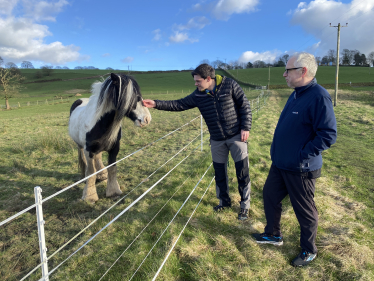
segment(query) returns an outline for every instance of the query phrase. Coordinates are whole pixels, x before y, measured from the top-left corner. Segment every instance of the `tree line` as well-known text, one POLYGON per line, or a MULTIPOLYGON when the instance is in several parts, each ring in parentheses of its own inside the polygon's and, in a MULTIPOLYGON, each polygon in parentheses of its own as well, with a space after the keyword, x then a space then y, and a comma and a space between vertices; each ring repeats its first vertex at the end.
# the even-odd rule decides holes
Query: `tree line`
MULTIPOLYGON (((238 69, 256 68, 275 67, 285 67, 290 56, 289 54, 283 54, 275 59, 272 63, 267 63, 261 60, 257 60, 253 62, 248 62, 230 61, 227 63, 222 61, 218 59, 213 61, 210 61, 206 59, 200 61, 200 64, 205 63, 209 64, 215 68, 222 68, 227 70, 238 69)), ((374 51, 370 52, 367 56, 356 49, 352 50, 347 49, 343 49, 339 56, 339 65, 352 66, 374 66, 374 51)), ((319 66, 336 65, 336 50, 330 49, 324 57, 316 56, 315 58, 319 66)))

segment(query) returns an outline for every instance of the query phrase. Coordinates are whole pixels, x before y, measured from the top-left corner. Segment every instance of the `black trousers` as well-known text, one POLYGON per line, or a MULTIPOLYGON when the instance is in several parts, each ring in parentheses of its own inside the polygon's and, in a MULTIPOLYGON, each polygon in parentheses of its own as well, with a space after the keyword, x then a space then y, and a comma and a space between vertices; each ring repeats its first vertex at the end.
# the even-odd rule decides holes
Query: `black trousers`
POLYGON ((277 236, 281 236, 280 222, 281 218, 282 206, 281 202, 288 194, 295 213, 299 223, 301 232, 300 237, 300 246, 307 251, 313 253, 317 253, 317 249, 315 244, 315 240, 317 232, 318 220, 318 212, 314 201, 315 183, 316 179, 311 177, 306 173, 294 173, 280 169, 273 165, 272 165, 263 189, 263 194, 265 214, 267 222, 265 229, 265 233, 277 236))

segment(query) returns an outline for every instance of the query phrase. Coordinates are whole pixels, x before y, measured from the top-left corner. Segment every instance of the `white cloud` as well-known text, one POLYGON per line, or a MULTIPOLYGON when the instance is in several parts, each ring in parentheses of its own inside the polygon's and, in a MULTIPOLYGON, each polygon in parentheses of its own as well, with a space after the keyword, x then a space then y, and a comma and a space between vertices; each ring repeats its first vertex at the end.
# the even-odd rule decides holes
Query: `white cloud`
POLYGON ((210 24, 210 22, 206 17, 202 16, 203 17, 196 17, 192 18, 184 25, 177 25, 176 28, 181 31, 185 30, 196 29, 201 29, 205 27, 206 25, 210 24))
POLYGON ((18 0, 0 0, 0 14, 7 15, 11 15, 12 12, 14 8, 18 3, 18 0))
POLYGON ((73 45, 64 46, 61 42, 57 41, 47 44, 45 42, 45 37, 54 35, 49 30, 48 26, 36 23, 36 21, 56 21, 55 16, 69 3, 65 0, 60 0, 52 2, 29 0, 24 0, 20 1, 16 0, 0 0, 0 53, 5 60, 18 63, 24 60, 37 62, 43 64, 64 64, 68 62, 75 61, 88 60, 90 56, 82 56, 79 52, 80 48, 73 45), (12 14, 16 4, 19 11, 23 9, 24 13, 16 18, 12 14))
POLYGON ((161 39, 162 35, 161 34, 161 30, 159 29, 157 29, 152 32, 154 35, 154 36, 153 40, 155 41, 159 41, 161 39))
POLYGON ((260 53, 259 52, 247 51, 243 53, 242 54, 238 60, 241 63, 253 62, 257 60, 263 61, 267 63, 273 63, 276 58, 280 55, 282 54, 282 52, 275 50, 273 51, 267 51, 260 53))
POLYGON ((374 50, 374 38, 373 34, 374 18, 374 0, 355 0, 346 4, 341 2, 324 0, 316 0, 309 3, 301 2, 296 9, 291 12, 292 16, 291 23, 295 25, 299 25, 308 33, 313 35, 320 42, 316 49, 316 55, 325 55, 329 49, 336 49, 337 32, 335 28, 328 27, 330 22, 332 26, 336 26, 340 21, 341 25, 348 23, 348 28, 341 28, 340 41, 340 49, 356 49, 366 54, 374 50))
POLYGON ((105 53, 101 56, 104 57, 109 57, 111 55, 109 53, 105 53))
POLYGON ((183 32, 176 31, 175 33, 174 31, 174 35, 169 37, 169 42, 174 43, 182 43, 186 41, 188 41, 192 43, 198 42, 198 39, 194 39, 190 38, 189 37, 187 33, 183 33, 183 32))
POLYGON ((247 13, 257 11, 256 7, 259 3, 259 0, 216 0, 207 4, 203 3, 194 4, 193 9, 195 10, 211 12, 214 17, 219 20, 228 20, 232 14, 236 14, 247 13))
POLYGON ((33 19, 36 21, 56 21, 55 16, 56 15, 62 11, 63 7, 69 4, 66 0, 59 0, 56 2, 51 2, 31 0, 23 0, 23 7, 25 12, 25 16, 33 19))
POLYGON ((3 58, 17 63, 24 60, 35 61, 41 61, 45 63, 58 64, 63 64, 67 62, 88 59, 85 57, 81 56, 79 52, 80 48, 73 45, 65 46, 60 42, 57 41, 49 44, 44 43, 44 38, 52 35, 47 26, 34 23, 32 20, 23 18, 16 19, 13 17, 8 17, 5 19, 0 18, 0 52, 3 58))
POLYGON ((121 60, 121 62, 126 63, 130 63, 135 59, 133 57, 129 56, 121 60))

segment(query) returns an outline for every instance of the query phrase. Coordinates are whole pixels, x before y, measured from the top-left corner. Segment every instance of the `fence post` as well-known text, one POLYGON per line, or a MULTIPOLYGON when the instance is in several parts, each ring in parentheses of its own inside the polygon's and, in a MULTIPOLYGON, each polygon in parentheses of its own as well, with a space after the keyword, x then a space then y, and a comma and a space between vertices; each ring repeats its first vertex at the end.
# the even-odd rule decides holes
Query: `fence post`
POLYGON ((34 188, 35 197, 36 209, 37 221, 38 231, 39 243, 40 255, 42 266, 42 276, 45 278, 43 279, 47 281, 49 280, 48 273, 47 254, 47 250, 45 240, 44 226, 45 222, 43 219, 42 200, 42 196, 41 194, 42 190, 39 185, 34 188))
POLYGON ((201 151, 203 151, 203 118, 201 114, 201 151))

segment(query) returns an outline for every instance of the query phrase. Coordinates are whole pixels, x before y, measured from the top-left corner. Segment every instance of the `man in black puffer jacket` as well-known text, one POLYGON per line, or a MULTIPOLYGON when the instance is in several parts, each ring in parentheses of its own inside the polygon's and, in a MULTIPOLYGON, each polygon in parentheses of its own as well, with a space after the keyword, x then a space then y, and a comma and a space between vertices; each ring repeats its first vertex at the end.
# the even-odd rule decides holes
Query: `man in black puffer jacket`
POLYGON ((201 64, 191 73, 194 79, 197 89, 191 94, 186 97, 179 100, 166 101, 156 100, 144 100, 143 103, 146 107, 169 111, 182 111, 198 107, 208 127, 210 133, 211 149, 215 172, 216 188, 217 197, 220 201, 218 205, 213 210, 220 211, 227 207, 231 207, 231 200, 229 196, 229 191, 227 171, 227 161, 229 152, 231 152, 235 165, 238 182, 238 188, 241 198, 240 206, 241 210, 238 215, 238 220, 244 220, 248 218, 248 212, 250 205, 250 182, 247 146, 247 141, 251 127, 252 118, 250 104, 241 88, 234 80, 224 76, 216 75, 214 68, 207 64, 201 64))

